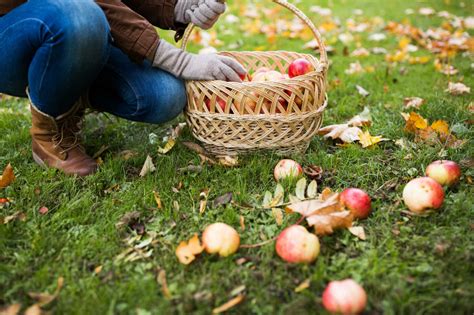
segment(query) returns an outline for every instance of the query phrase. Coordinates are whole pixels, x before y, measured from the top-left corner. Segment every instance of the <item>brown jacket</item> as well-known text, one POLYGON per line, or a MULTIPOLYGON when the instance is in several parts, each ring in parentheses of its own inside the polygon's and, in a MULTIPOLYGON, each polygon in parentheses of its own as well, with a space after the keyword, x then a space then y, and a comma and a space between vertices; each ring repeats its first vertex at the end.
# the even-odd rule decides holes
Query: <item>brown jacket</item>
MULTIPOLYGON (((180 39, 187 25, 174 22, 174 9, 177 0, 95 0, 105 13, 110 25, 112 35, 115 45, 121 49, 126 53, 134 60, 140 61, 146 58, 152 60, 157 49, 159 38, 154 26, 164 29, 172 29, 177 31, 176 40, 180 39)), ((0 0, 0 15, 6 14, 18 6, 26 2, 26 0, 0 0)))

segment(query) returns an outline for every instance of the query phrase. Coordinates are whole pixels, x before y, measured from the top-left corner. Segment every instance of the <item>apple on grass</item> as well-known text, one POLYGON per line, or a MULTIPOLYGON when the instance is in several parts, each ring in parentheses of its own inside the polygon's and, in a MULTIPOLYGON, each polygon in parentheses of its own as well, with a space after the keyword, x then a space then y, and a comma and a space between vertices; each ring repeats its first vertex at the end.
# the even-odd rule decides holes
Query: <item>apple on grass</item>
POLYGON ((458 183, 461 175, 461 170, 458 164, 453 161, 445 160, 439 160, 433 162, 427 167, 426 172, 426 176, 430 177, 442 185, 452 186, 458 183))
POLYGON ((433 179, 429 177, 421 177, 412 180, 406 185, 403 191, 403 199, 407 207, 413 212, 418 213, 422 213, 429 209, 436 209, 440 208, 444 200, 444 192, 442 186, 438 182, 433 179))
POLYGON ((316 235, 309 232, 303 226, 297 225, 292 225, 281 232, 276 241, 276 253, 284 260, 291 263, 311 263, 318 257, 320 249, 320 245, 318 237, 316 235))
POLYGON ((356 188, 348 188, 343 191, 340 196, 340 200, 343 206, 350 210, 353 215, 357 218, 363 219, 367 218, 370 213, 371 209, 371 200, 369 195, 364 191, 360 189, 356 188))
POLYGON ((276 181, 279 181, 283 179, 290 178, 297 178, 302 176, 303 172, 303 170, 300 164, 293 160, 289 159, 283 159, 278 162, 274 169, 274 177, 276 181))
POLYGON ((202 242, 203 246, 207 253, 213 254, 218 253, 222 257, 226 257, 234 253, 238 250, 240 243, 240 237, 236 230, 232 227, 224 223, 220 223, 219 222, 207 226, 203 233, 202 238, 202 242))
POLYGON ((303 58, 300 58, 295 60, 290 64, 288 71, 288 74, 290 78, 296 77, 302 75, 315 70, 312 64, 307 60, 303 58))
POLYGON ((326 310, 331 313, 344 314, 356 314, 360 313, 365 309, 367 301, 367 295, 365 291, 358 283, 351 279, 347 279, 339 281, 333 281, 328 284, 322 295, 322 303, 326 310))

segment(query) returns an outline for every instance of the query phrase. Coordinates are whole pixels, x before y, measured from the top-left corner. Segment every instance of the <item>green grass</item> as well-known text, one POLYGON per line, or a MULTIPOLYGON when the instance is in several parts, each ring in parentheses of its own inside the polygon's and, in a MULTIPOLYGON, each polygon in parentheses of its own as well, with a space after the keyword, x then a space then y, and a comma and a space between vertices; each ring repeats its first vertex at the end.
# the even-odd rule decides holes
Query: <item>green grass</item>
MULTIPOLYGON (((215 221, 225 222, 239 229, 243 243, 252 244, 275 236, 284 228, 277 226, 270 212, 231 206, 209 209, 202 215, 198 214, 200 190, 210 188, 210 200, 227 192, 233 192, 238 203, 251 204, 260 199, 265 191, 275 189, 272 170, 279 157, 270 153, 241 157, 241 167, 229 169, 217 166, 207 166, 200 174, 185 174, 175 171, 191 162, 199 163, 199 158, 179 144, 166 156, 157 155, 156 144, 149 144, 149 133, 164 134, 167 127, 133 123, 101 115, 88 117, 85 137, 88 152, 94 153, 104 144, 110 145, 99 173, 84 179, 68 177, 56 171, 40 169, 32 160, 28 130, 30 122, 25 100, 0 100, 0 168, 11 161, 18 179, 9 187, 0 191, 0 196, 15 200, 11 205, 0 210, 0 217, 19 211, 26 212, 26 220, 0 225, 0 306, 19 302, 25 307, 34 303, 27 292, 54 292, 58 277, 64 277, 65 284, 58 298, 45 308, 57 314, 155 314, 188 313, 207 314, 233 297, 232 290, 245 285, 245 300, 229 312, 237 314, 323 314, 320 296, 328 281, 352 277, 362 284, 369 295, 367 314, 472 314, 474 310, 473 226, 474 220, 474 190, 467 177, 474 175, 473 170, 464 166, 461 184, 446 191, 446 200, 440 212, 424 218, 405 215, 401 194, 404 184, 412 178, 422 175, 425 167, 433 160, 443 158, 458 161, 473 157, 472 134, 472 114, 468 111, 471 95, 454 97, 445 93, 448 78, 435 71, 432 64, 389 66, 380 55, 360 60, 363 66, 376 66, 374 73, 349 76, 343 72, 356 58, 342 56, 342 43, 333 43, 336 53, 330 57, 329 81, 340 79, 341 85, 329 91, 330 104, 325 116, 325 124, 343 122, 369 105, 374 119, 370 132, 394 140, 405 138, 411 145, 404 150, 391 141, 366 149, 354 144, 342 149, 316 136, 306 154, 292 156, 303 164, 319 164, 329 174, 322 185, 338 189, 350 186, 364 188, 373 198, 373 214, 363 222, 368 238, 362 242, 345 230, 321 238, 321 254, 315 263, 307 266, 286 264, 278 258, 271 244, 255 249, 241 249, 233 256, 223 259, 204 254, 188 267, 179 264, 174 254, 177 244, 215 221), (412 142, 413 137, 403 132, 403 97, 420 96, 428 101, 418 112, 429 120, 444 119, 451 125, 459 124, 463 131, 457 136, 470 141, 463 148, 451 149, 412 142), (124 214, 139 210, 148 233, 155 233, 152 257, 132 262, 120 262, 115 258, 128 247, 123 241, 134 233, 130 230, 119 230, 114 226, 124 214), (142 179, 137 175, 148 153, 153 157, 158 171, 142 179), (165 269, 172 300, 165 299, 156 278, 159 269, 165 269), (165 208, 154 211, 153 190, 159 191, 165 208), (312 285, 301 293, 295 293, 293 288, 309 277, 312 285), (139 154, 126 162, 118 155, 123 150, 135 150, 139 154), (356 83, 370 91, 371 95, 364 99, 356 93, 356 83), (47 206, 50 210, 45 216, 37 213, 40 206, 47 206), (240 230, 240 216, 245 217, 245 230, 240 230), (177 194, 171 189, 183 182, 183 187, 177 194), (103 265, 102 271, 95 275, 94 268, 103 265), (401 67, 406 67, 407 74, 400 73, 401 67), (175 209, 173 202, 179 203, 179 210, 175 209), (236 263, 245 257, 245 264, 236 263)), ((331 8, 344 24, 356 8, 364 9, 364 14, 356 19, 378 16, 388 20, 400 21, 407 18, 420 27, 439 26, 441 19, 404 15, 405 9, 428 6, 462 16, 472 12, 473 1, 466 1, 463 9, 457 1, 321 1, 318 5, 331 8)), ((461 72, 452 78, 473 87, 472 58, 458 56, 452 62, 461 72)), ((301 51, 304 41, 279 39, 278 48, 301 51)), ((243 50, 266 44, 264 36, 243 38, 243 50)), ((235 42, 240 35, 236 26, 231 26, 233 33, 221 36, 226 45, 235 42)), ((390 34, 387 40, 377 45, 394 52, 398 41, 390 34)), ((297 222, 297 215, 284 217, 284 226, 297 222)), ((299 6, 307 12, 314 1, 304 0, 299 6)), ((365 32, 360 41, 364 47, 377 46, 372 42, 367 42, 365 32)), ((193 140, 188 129, 180 140, 193 140)), ((322 18, 312 13, 311 18, 318 24, 322 18)), ((356 48, 354 43, 349 46, 350 52, 356 48)), ((417 55, 430 55, 422 50, 417 55)))

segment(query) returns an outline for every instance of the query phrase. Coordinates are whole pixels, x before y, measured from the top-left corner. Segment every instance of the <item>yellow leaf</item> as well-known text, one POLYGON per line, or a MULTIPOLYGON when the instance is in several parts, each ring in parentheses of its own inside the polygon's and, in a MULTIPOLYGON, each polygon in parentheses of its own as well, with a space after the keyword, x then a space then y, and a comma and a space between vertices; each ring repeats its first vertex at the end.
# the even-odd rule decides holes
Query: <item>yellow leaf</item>
POLYGON ((154 198, 157 205, 158 210, 159 209, 162 209, 162 203, 158 192, 157 191, 153 191, 154 198))
POLYGON ((348 229, 350 233, 356 236, 360 239, 362 240, 366 240, 366 236, 364 228, 359 226, 354 226, 356 227, 349 227, 348 229))
POLYGON ((55 291, 54 294, 42 293, 29 292, 28 294, 32 299, 37 300, 37 305, 40 307, 46 306, 56 299, 59 294, 61 289, 62 289, 64 283, 64 279, 63 277, 59 277, 57 281, 57 286, 55 291))
POLYGON ((213 308, 212 314, 219 314, 224 312, 228 310, 238 304, 242 302, 244 298, 244 296, 245 295, 241 294, 236 297, 230 300, 224 304, 214 309, 213 308))
POLYGON ((297 294, 298 293, 308 288, 309 288, 310 284, 310 279, 307 279, 305 280, 297 286, 294 290, 297 294))
POLYGON ((445 135, 449 134, 449 125, 446 121, 442 120, 437 120, 431 124, 431 128, 437 132, 441 134, 445 134, 445 135))
POLYGON ((21 308, 21 304, 17 303, 15 304, 13 304, 0 309, 0 314, 3 315, 17 315, 19 312, 21 308))
POLYGON ((175 146, 176 142, 176 140, 172 138, 170 138, 163 148, 159 147, 158 149, 158 153, 163 154, 165 154, 169 152, 175 146))
POLYGON ((402 50, 406 50, 411 41, 410 39, 406 37, 402 37, 399 42, 399 48, 402 50))
POLYGON ((2 176, 0 176, 0 188, 4 188, 8 186, 14 181, 15 177, 13 169, 10 163, 9 163, 4 170, 2 176))
POLYGON ((283 213, 281 209, 279 208, 272 208, 272 214, 275 219, 278 226, 281 226, 283 223, 283 213))
POLYGON ((388 139, 385 139, 380 136, 371 136, 368 130, 365 132, 361 132, 359 135, 359 141, 361 144, 363 148, 365 148, 373 145, 382 141, 386 140, 388 139))
POLYGON ((162 286, 162 290, 163 294, 166 299, 171 299, 172 297, 172 296, 168 287, 166 277, 166 271, 163 269, 161 269, 158 274, 157 278, 157 282, 162 286))
POLYGON ((195 234, 188 242, 184 241, 181 242, 176 249, 175 253, 181 263, 187 265, 191 263, 191 262, 195 260, 195 255, 202 253, 204 249, 204 248, 201 244, 199 238, 197 234, 195 234))
POLYGON ((156 169, 155 165, 153 163, 151 156, 148 155, 145 161, 141 171, 139 175, 141 177, 143 177, 149 173, 154 172, 156 169))
POLYGON ((425 119, 420 115, 414 112, 412 112, 407 116, 404 115, 404 117, 406 120, 406 125, 405 130, 409 132, 415 133, 417 129, 423 129, 421 130, 428 128, 428 123, 426 119, 425 119), (407 117, 409 118, 405 118, 405 117, 407 117))

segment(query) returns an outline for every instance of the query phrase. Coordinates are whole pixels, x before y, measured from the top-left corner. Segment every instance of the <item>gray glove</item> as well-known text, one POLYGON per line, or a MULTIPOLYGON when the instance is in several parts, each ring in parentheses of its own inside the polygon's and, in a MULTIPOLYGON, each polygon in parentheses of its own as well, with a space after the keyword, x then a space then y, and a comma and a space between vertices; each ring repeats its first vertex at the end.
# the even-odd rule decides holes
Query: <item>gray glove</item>
POLYGON ((178 0, 175 7, 175 21, 186 24, 192 23, 199 27, 203 29, 208 29, 212 27, 218 19, 221 14, 225 12, 226 8, 225 3, 221 3, 216 0, 178 0))
POLYGON ((189 53, 175 47, 161 38, 153 62, 153 66, 160 68, 169 72, 177 77, 187 80, 216 80, 242 82, 240 76, 245 76, 246 72, 242 65, 233 58, 222 56, 215 54, 208 54, 198 55, 189 53))

